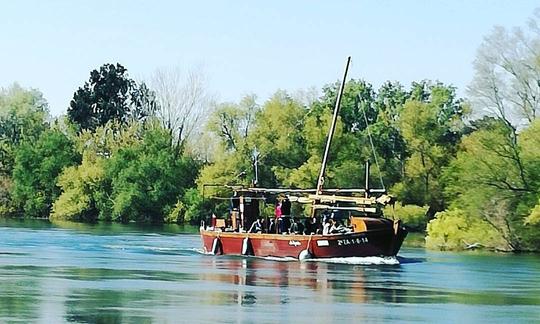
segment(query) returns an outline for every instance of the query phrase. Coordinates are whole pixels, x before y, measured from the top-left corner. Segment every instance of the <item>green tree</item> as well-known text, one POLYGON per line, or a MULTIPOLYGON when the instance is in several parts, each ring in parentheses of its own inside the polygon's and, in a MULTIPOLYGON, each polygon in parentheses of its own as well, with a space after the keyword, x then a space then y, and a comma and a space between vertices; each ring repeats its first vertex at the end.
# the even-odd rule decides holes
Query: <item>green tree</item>
POLYGON ((57 185, 57 179, 63 168, 77 164, 80 160, 80 156, 76 151, 73 142, 64 134, 56 130, 47 130, 40 136, 36 142, 23 142, 17 151, 13 173, 13 200, 16 206, 22 211, 26 217, 48 217, 52 207, 52 203, 56 200, 60 193, 60 189, 57 185))
POLYGON ((61 189, 61 193, 54 203, 50 217, 51 220, 59 220, 82 221, 93 222, 97 221, 99 213, 99 207, 96 203, 104 194, 105 167, 106 159, 87 153, 83 155, 82 164, 65 168, 58 179, 58 185, 61 189))
POLYGON ((112 220, 126 222, 131 220, 139 222, 162 222, 183 194, 186 189, 193 186, 198 172, 197 164, 192 159, 186 157, 178 158, 170 145, 170 135, 162 128, 146 130, 140 144, 122 148, 109 160, 105 172, 105 176, 110 182, 111 193, 107 200, 103 202, 105 206, 104 210, 110 210, 112 220))
MULTIPOLYGON (((256 116, 252 130, 248 135, 244 154, 253 165, 252 153, 255 149, 258 155, 259 185, 273 187, 293 184, 287 182, 288 174, 303 164, 307 159, 305 138, 302 133, 307 111, 304 107, 285 92, 279 90, 268 100, 264 104, 256 116)), ((253 178, 252 168, 248 168, 248 175, 253 178)))
POLYGON ((539 168, 540 152, 539 148, 540 138, 540 121, 536 121, 528 128, 522 131, 515 146, 514 143, 514 133, 503 120, 491 123, 469 135, 464 139, 456 158, 445 171, 446 192, 452 208, 463 210, 469 218, 485 222, 498 232, 500 237, 504 239, 505 245, 497 248, 515 250, 537 250, 540 246, 539 234, 540 226, 534 220, 535 210, 540 194, 539 168))
POLYGON ((469 110, 462 100, 456 99, 455 88, 446 86, 440 83, 432 84, 426 83, 414 84, 411 93, 411 99, 405 103, 399 119, 401 133, 407 146, 408 157, 406 161, 403 181, 397 184, 394 189, 401 201, 407 204, 415 204, 419 206, 429 205, 428 219, 432 218, 436 212, 444 210, 445 202, 442 193, 444 184, 440 180, 442 170, 451 160, 455 153, 457 144, 465 128, 463 120, 469 110))
POLYGON ((431 249, 446 250, 460 250, 476 248, 487 248, 493 250, 500 250, 507 251, 508 247, 495 228, 488 223, 478 218, 470 217, 463 210, 457 209, 453 209, 442 212, 436 213, 436 218, 430 221, 427 227, 428 235, 426 238, 426 247, 431 249))
POLYGON ((13 184, 12 175, 16 152, 22 140, 35 141, 44 130, 47 129, 48 109, 47 103, 40 92, 34 89, 25 89, 15 83, 9 87, 0 89, 0 215, 11 215, 15 210, 11 200, 11 193, 13 184))
POLYGON ((16 84, 14 84, 6 89, 0 89, 0 174, 8 175, 12 172, 15 151, 18 144, 25 139, 32 141, 36 140, 43 131, 48 128, 47 122, 48 116, 48 107, 47 103, 40 92, 34 89, 25 89, 16 84))
POLYGON ((75 92, 68 109, 68 116, 70 120, 84 129, 94 130, 96 127, 105 125, 109 120, 115 120, 125 124, 130 119, 140 120, 154 113, 156 108, 155 103, 155 98, 152 92, 148 89, 144 83, 140 85, 128 77, 126 68, 117 63, 116 65, 110 64, 106 64, 102 66, 97 70, 91 71, 89 81, 87 82, 75 92))

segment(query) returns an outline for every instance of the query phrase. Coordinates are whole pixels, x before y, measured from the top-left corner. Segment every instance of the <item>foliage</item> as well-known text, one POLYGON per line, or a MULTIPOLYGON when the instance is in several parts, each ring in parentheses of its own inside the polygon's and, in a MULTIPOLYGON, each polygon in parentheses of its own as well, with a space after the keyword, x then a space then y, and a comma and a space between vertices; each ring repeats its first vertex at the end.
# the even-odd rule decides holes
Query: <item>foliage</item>
POLYGON ((183 203, 187 206, 184 214, 183 219, 185 223, 198 224, 202 220, 206 220, 206 216, 205 211, 211 208, 209 201, 205 201, 196 188, 189 188, 185 193, 182 199, 183 203))
POLYGON ((437 213, 434 219, 428 223, 427 227, 426 248, 445 250, 462 250, 470 248, 484 248, 502 250, 508 250, 509 248, 494 227, 487 222, 475 217, 470 217, 465 211, 457 209, 453 209, 437 213))
POLYGON ((165 216, 164 221, 166 223, 171 223, 182 224, 186 221, 185 220, 186 207, 183 202, 179 201, 178 201, 165 216))
POLYGON ((25 140, 31 141, 35 141, 43 131, 47 128, 48 108, 47 103, 39 91, 32 89, 24 89, 16 83, 5 89, 0 89, 0 216, 9 216, 14 214, 16 209, 12 202, 11 196, 13 184, 11 177, 15 161, 15 156, 21 142, 25 140))
POLYGON ((2 175, 0 175, 0 217, 6 217, 13 216, 16 210, 11 201, 12 182, 10 177, 2 175))
POLYGON ((43 131, 47 128, 48 108, 47 103, 39 91, 32 89, 24 89, 16 83, 5 89, 0 89, 0 216, 12 215, 15 211, 11 198, 12 185, 12 181, 11 177, 15 161, 15 156, 21 142, 25 140, 31 141, 35 141, 43 131))
POLYGON ((19 210, 23 211, 26 217, 48 217, 52 207, 52 203, 56 200, 60 193, 60 190, 56 184, 58 176, 64 167, 74 165, 79 162, 80 158, 79 154, 75 150, 74 143, 62 133, 56 130, 48 130, 43 132, 36 142, 23 142, 20 146, 17 152, 13 174, 13 201, 19 210))
POLYGON ((161 128, 147 130, 144 134, 141 142, 133 146, 120 149, 108 162, 105 173, 112 189, 111 194, 106 204, 110 210, 112 220, 125 222, 131 220, 147 222, 162 222, 164 217, 186 188, 192 186, 197 172, 196 165, 188 158, 177 158, 170 145, 169 135, 161 128))
POLYGON ((449 163, 456 151, 456 145, 464 129, 463 119, 467 112, 467 108, 462 101, 455 98, 455 88, 445 86, 439 83, 433 84, 423 83, 421 84, 414 84, 411 93, 412 100, 407 101, 399 118, 402 135, 406 143, 409 156, 405 163, 405 172, 403 181, 394 188, 400 200, 406 203, 429 206, 428 218, 432 218, 435 212, 444 210, 444 200, 442 196, 443 185, 440 181, 442 169, 449 163))
POLYGON ((130 119, 141 120, 148 116, 153 114, 155 110, 155 99, 153 93, 148 89, 144 83, 140 85, 128 77, 126 68, 117 63, 116 65, 112 64, 105 64, 97 70, 90 71, 90 79, 81 87, 75 92, 68 109, 68 116, 72 122, 80 126, 81 129, 95 130, 98 126, 103 126, 109 121, 114 120, 126 124, 130 119))
POLYGON ((456 158, 445 171, 446 195, 451 202, 451 206, 462 209, 469 215, 479 218, 493 225, 510 248, 516 250, 536 249, 540 244, 538 236, 538 226, 534 226, 535 212, 534 206, 538 204, 540 185, 538 178, 538 163, 540 156, 540 148, 537 144, 540 139, 540 121, 536 121, 528 128, 522 132, 517 142, 514 141, 514 132, 504 121, 500 120, 469 135, 464 139, 456 158))
POLYGON ((89 154, 84 154, 81 165, 67 167, 63 171, 58 180, 58 186, 62 189, 62 193, 54 203, 50 219, 55 220, 87 221, 92 222, 97 221, 98 210, 96 204, 100 193, 103 189, 105 159, 96 157, 89 154))
POLYGON ((428 206, 405 205, 397 204, 393 206, 388 206, 384 208, 384 213, 387 217, 392 216, 393 218, 402 220, 405 226, 411 231, 424 231, 426 228, 427 220, 426 214, 428 210, 428 206))

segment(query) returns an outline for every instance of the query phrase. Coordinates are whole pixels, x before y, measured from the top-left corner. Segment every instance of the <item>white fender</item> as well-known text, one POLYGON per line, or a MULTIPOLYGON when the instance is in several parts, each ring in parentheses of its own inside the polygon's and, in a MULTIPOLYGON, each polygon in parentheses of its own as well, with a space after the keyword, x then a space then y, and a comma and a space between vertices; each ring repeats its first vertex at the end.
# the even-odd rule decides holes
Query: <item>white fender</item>
POLYGON ((249 248, 250 242, 248 237, 246 237, 243 239, 242 248, 241 254, 243 255, 247 255, 249 251, 249 248))
POLYGON ((219 238, 215 237, 217 238, 214 238, 212 246, 212 250, 211 250, 213 255, 216 255, 218 252, 220 243, 221 243, 219 239, 219 238))
POLYGON ((310 252, 306 249, 301 251, 298 257, 299 260, 302 261, 312 258, 312 256, 310 252))

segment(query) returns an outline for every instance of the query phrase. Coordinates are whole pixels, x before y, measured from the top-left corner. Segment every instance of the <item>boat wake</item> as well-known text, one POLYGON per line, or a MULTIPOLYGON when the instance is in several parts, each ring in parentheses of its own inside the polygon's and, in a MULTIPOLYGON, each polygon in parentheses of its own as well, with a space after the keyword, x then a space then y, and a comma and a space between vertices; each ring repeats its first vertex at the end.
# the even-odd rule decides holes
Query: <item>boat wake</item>
POLYGON ((337 264, 363 265, 398 265, 400 264, 399 260, 395 257, 381 257, 372 256, 368 257, 346 257, 330 258, 308 259, 304 261, 309 262, 321 262, 337 264))
POLYGON ((320 258, 308 259, 300 261, 296 258, 290 257, 257 257, 265 260, 287 262, 294 261, 299 262, 320 262, 336 264, 363 265, 399 265, 400 261, 395 257, 378 257, 373 256, 369 257, 347 257, 325 258, 320 258))
POLYGON ((116 245, 110 244, 108 245, 103 245, 102 247, 109 250, 121 250, 129 252, 140 253, 162 254, 179 255, 187 253, 193 253, 197 249, 188 248, 168 247, 160 246, 138 245, 116 245))
MULTIPOLYGON (((363 265, 400 265, 400 260, 396 257, 378 257, 374 256, 366 257, 347 257, 325 258, 319 258, 307 259, 303 261, 299 261, 297 258, 291 257, 278 257, 268 256, 264 257, 254 256, 246 256, 230 255, 231 257, 252 258, 263 259, 263 260, 283 262, 321 262, 335 264, 363 265)), ((202 249, 198 248, 193 248, 192 251, 198 253, 206 255, 213 255, 212 253, 206 252, 202 249)))

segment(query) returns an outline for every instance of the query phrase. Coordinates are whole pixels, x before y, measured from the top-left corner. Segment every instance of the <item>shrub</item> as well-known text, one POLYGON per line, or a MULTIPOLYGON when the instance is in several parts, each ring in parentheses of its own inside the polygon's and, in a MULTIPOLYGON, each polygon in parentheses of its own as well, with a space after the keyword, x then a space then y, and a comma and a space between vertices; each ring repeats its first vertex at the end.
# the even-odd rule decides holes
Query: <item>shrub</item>
POLYGON ((461 250, 473 248, 482 248, 502 250, 508 250, 509 248, 507 244, 498 232, 487 222, 475 217, 469 217, 461 210, 455 209, 437 213, 434 219, 429 222, 427 226, 426 247, 431 249, 446 250, 461 250))
POLYGON ((421 207, 416 205, 403 205, 397 204, 394 206, 387 206, 384 211, 385 215, 390 216, 394 215, 394 218, 401 219, 407 228, 412 231, 424 231, 426 228, 427 220, 426 213, 428 209, 428 206, 421 207))

